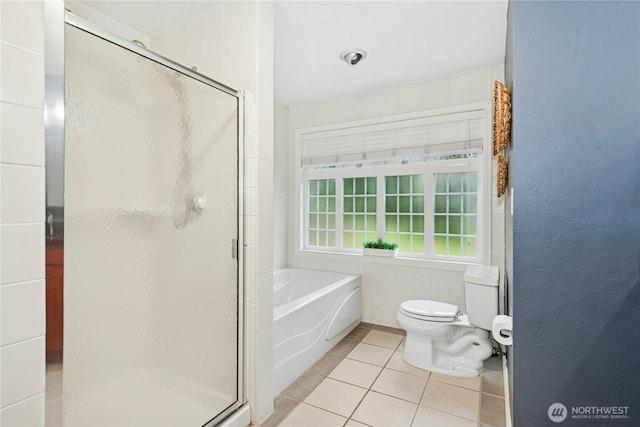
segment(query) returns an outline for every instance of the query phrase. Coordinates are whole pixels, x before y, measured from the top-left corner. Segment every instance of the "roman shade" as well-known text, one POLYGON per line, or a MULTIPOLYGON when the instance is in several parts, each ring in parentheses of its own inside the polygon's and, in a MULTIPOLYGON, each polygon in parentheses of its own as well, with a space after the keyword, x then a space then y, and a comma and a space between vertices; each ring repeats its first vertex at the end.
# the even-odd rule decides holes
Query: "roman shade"
POLYGON ((485 129, 485 110, 473 110, 461 112, 351 126, 347 125, 329 130, 307 130, 299 136, 301 147, 301 166, 314 168, 367 163, 428 159, 457 154, 466 154, 481 153, 485 129))

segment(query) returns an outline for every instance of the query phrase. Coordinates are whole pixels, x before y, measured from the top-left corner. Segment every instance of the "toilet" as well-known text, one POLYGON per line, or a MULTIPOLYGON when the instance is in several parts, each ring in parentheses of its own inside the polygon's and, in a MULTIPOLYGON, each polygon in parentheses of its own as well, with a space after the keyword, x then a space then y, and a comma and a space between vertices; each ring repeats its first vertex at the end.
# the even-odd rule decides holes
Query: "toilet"
POLYGON ((468 267, 464 275, 465 295, 467 314, 462 314, 456 305, 430 300, 412 300, 403 302, 398 309, 397 318, 400 325, 407 333, 403 358, 407 363, 423 369, 442 374, 463 377, 471 377, 479 375, 482 371, 483 361, 492 355, 492 346, 489 336, 493 319, 498 313, 498 298, 499 270, 497 266, 474 265, 468 267))

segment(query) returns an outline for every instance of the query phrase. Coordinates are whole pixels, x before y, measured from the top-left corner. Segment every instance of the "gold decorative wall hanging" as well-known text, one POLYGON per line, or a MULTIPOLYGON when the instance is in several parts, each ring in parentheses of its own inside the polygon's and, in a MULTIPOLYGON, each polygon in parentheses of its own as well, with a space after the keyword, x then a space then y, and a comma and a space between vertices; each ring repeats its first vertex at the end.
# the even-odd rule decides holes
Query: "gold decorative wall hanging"
POLYGON ((508 167, 507 163, 505 159, 502 155, 499 155, 498 158, 497 184, 497 196, 501 197, 505 194, 507 186, 508 171, 508 167))
POLYGON ((493 101, 493 154, 494 156, 501 152, 507 145, 510 139, 511 123, 511 104, 509 90, 501 83, 495 80, 494 84, 493 101))

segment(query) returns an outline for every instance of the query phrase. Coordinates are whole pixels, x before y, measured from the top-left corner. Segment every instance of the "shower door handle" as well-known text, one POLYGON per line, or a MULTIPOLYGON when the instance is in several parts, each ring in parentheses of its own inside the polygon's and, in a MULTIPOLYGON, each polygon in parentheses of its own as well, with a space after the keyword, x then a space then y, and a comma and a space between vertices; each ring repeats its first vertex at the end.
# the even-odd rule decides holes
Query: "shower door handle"
POLYGON ((47 220, 46 222, 48 226, 49 230, 49 236, 52 237, 53 237, 54 233, 53 224, 53 215, 50 213, 48 213, 47 220))
POLYGON ((237 259, 238 257, 238 240, 236 239, 232 239, 232 259, 237 259))

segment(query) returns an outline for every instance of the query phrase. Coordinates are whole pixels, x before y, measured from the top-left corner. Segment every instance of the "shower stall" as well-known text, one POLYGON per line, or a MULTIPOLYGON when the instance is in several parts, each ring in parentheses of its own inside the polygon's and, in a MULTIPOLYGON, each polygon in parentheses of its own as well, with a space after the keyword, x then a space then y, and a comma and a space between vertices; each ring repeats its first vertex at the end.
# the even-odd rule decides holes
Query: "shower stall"
POLYGON ((110 426, 215 425, 243 404, 242 292, 241 227, 242 94, 127 40, 122 40, 67 12, 57 36, 46 41, 64 45, 64 84, 58 84, 47 63, 47 211, 49 215, 48 239, 61 247, 64 255, 63 404, 64 426, 110 426), (56 136, 53 113, 59 109, 64 95, 64 130, 56 136))

